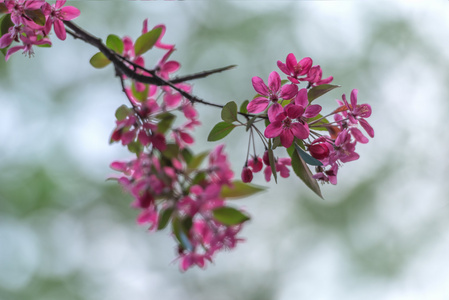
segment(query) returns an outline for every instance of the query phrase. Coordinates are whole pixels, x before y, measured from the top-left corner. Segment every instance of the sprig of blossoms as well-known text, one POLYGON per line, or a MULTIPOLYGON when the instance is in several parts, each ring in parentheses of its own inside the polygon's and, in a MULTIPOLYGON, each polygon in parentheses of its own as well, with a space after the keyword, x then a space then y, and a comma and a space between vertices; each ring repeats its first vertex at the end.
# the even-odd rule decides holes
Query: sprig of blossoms
MULTIPOLYGON (((171 231, 177 243, 177 251, 181 270, 185 271, 194 266, 205 267, 207 261, 212 262, 214 255, 218 251, 234 248, 242 239, 237 236, 241 230, 244 222, 250 219, 247 214, 226 204, 226 198, 230 191, 235 195, 242 183, 236 183, 223 145, 219 145, 212 151, 195 155, 189 148, 194 142, 192 131, 201 124, 198 119, 198 114, 190 100, 185 98, 181 92, 191 93, 192 87, 185 83, 179 83, 172 86, 160 86, 144 84, 121 74, 122 85, 132 107, 122 106, 116 112, 117 121, 111 137, 111 142, 120 142, 137 156, 129 161, 116 161, 111 164, 112 168, 122 173, 116 180, 135 198, 133 206, 141 211, 137 219, 139 224, 148 226, 150 231, 162 230, 171 224, 171 231), (187 120, 183 125, 175 126, 174 119, 179 115, 187 120), (208 157, 208 163, 205 167, 201 167, 202 163, 208 157)), ((180 66, 179 62, 168 59, 174 50, 174 45, 161 43, 165 30, 165 25, 158 25, 149 30, 145 19, 141 36, 135 42, 129 37, 120 38, 110 35, 105 43, 126 59, 127 65, 141 74, 169 79, 180 66), (166 51, 163 57, 151 71, 144 68, 145 60, 142 55, 153 47, 166 51)), ((95 67, 105 66, 99 63, 100 54, 94 56, 91 62, 95 67)))
POLYGON ((89 60, 94 67, 101 69, 112 62, 130 106, 122 105, 116 111, 116 123, 110 139, 111 143, 119 142, 134 155, 128 161, 113 161, 110 167, 122 174, 114 177, 134 199, 132 206, 139 210, 137 222, 148 227, 151 232, 161 230, 169 226, 175 241, 180 268, 184 271, 194 266, 205 267, 207 262, 211 262, 218 251, 232 249, 243 240, 238 235, 249 218, 245 211, 227 205, 228 198, 249 196, 264 189, 250 184, 255 174, 262 171, 267 182, 290 176, 292 170, 313 191, 322 197, 318 182, 336 184, 340 165, 360 158, 355 148, 358 143, 366 144, 369 140, 359 128, 359 124, 370 138, 374 138, 374 130, 366 119, 371 116, 372 110, 370 104, 358 104, 358 90, 352 90, 349 103, 344 93, 337 103, 338 107, 328 114, 321 114, 322 106, 311 102, 339 86, 330 84, 334 77, 323 78, 323 71, 319 65, 314 65, 310 56, 297 61, 295 54, 289 53, 285 62, 278 61, 277 66, 288 78, 282 81, 278 71, 271 71, 267 83, 259 76, 252 77, 252 84, 257 94, 251 101, 246 100, 238 107, 234 100, 223 106, 205 101, 191 95, 192 86, 184 82, 228 69, 232 66, 183 77, 171 77, 182 65, 170 58, 176 45, 161 42, 167 28, 162 23, 149 30, 147 19, 143 24, 141 35, 134 41, 129 37, 107 36, 106 44, 69 21, 80 15, 78 8, 65 6, 66 0, 57 0, 54 5, 41 0, 0 0, 0 13, 5 14, 0 20, 0 47, 6 59, 19 50, 31 56, 34 46, 51 46, 49 35, 52 28, 59 39, 66 40, 66 26, 71 29, 68 33, 87 42, 101 50, 89 60), (189 148, 194 144, 193 131, 200 123, 198 113, 193 105, 197 103, 221 107, 222 120, 212 128, 207 140, 216 141, 226 137, 235 127, 244 127, 249 133, 248 153, 241 174, 242 181, 236 181, 223 145, 216 146, 213 150, 196 154, 189 148), (154 47, 165 52, 153 68, 148 68, 143 55, 154 47), (255 136, 259 136, 264 147, 262 156, 256 151, 255 136), (282 147, 287 149, 288 157, 275 157, 274 150, 282 147), (261 121, 265 122, 263 131, 257 127, 261 121), (184 122, 174 122, 177 117, 183 118, 184 122), (251 145, 254 153, 249 157, 251 145), (309 168, 315 166, 315 174, 309 168))
POLYGON ((57 37, 63 41, 66 37, 66 31, 63 22, 74 19, 80 15, 80 11, 76 8, 72 6, 63 7, 67 0, 57 0, 55 4, 51 5, 45 1, 39 0, 5 0, 0 2, 0 13, 6 14, 0 20, 1 29, 8 28, 7 32, 1 32, 0 45, 1 49, 8 49, 5 54, 5 59, 8 60, 11 55, 20 50, 26 55, 31 56, 34 54, 33 46, 51 46, 52 44, 48 36, 53 25, 57 37), (21 45, 10 47, 13 42, 21 43, 21 45))
POLYGON ((223 122, 216 125, 212 131, 210 137, 219 139, 225 136, 237 126, 245 126, 250 132, 250 139, 249 144, 254 144, 253 135, 258 134, 265 148, 263 160, 258 156, 254 146, 253 158, 248 158, 249 152, 241 174, 242 181, 248 183, 252 181, 254 177, 253 173, 261 172, 262 168, 261 161, 265 164, 264 174, 266 181, 270 181, 272 174, 277 180, 277 173, 280 172, 281 177, 288 177, 290 173, 288 167, 292 166, 295 173, 310 188, 321 197, 320 187, 317 182, 336 184, 338 170, 342 164, 358 159, 360 155, 355 152, 357 143, 368 143, 368 139, 359 129, 358 124, 365 130, 369 137, 374 138, 374 131, 366 119, 371 116, 371 106, 367 104, 358 104, 356 88, 351 93, 349 104, 344 93, 341 100, 337 100, 338 107, 332 112, 324 116, 321 114, 322 106, 311 102, 339 86, 330 84, 334 77, 322 78, 322 68, 318 65, 314 66, 311 58, 307 57, 298 61, 293 53, 289 53, 285 62, 277 61, 280 70, 287 75, 287 80, 282 81, 277 71, 270 72, 267 85, 262 78, 256 76, 252 78, 252 85, 258 94, 250 101, 243 103, 239 113, 246 118, 246 123, 228 115, 237 115, 237 106, 231 102, 226 105, 222 112, 223 122), (289 157, 283 158, 275 157, 273 151, 279 147, 286 147, 289 157), (262 133, 255 125, 258 119, 265 119, 265 129, 262 133), (315 167, 315 174, 310 170, 309 166, 315 167), (334 119, 331 123, 328 119, 332 115, 334 119), (226 134, 218 134, 226 128, 226 134), (232 108, 234 112, 229 113, 232 108), (300 86, 305 83, 305 87, 300 86))

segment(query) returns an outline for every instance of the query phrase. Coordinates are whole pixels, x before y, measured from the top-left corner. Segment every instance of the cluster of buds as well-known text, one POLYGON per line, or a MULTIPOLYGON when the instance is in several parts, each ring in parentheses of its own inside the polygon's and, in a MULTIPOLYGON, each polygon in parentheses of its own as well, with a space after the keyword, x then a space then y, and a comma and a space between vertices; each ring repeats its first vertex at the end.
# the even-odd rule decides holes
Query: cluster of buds
POLYGON ((80 12, 77 8, 70 6, 63 7, 67 0, 57 0, 55 4, 51 5, 45 1, 39 0, 0 0, 0 13, 6 14, 1 18, 1 28, 0 49, 10 48, 5 52, 5 59, 8 60, 11 55, 19 50, 23 50, 23 53, 29 56, 34 54, 33 46, 50 47, 52 43, 48 37, 53 27, 57 37, 62 40, 66 40, 66 31, 63 21, 69 21, 79 16, 80 12), (10 47, 13 42, 21 43, 21 45, 10 47), (4 33, 3 29, 7 29, 4 33))
POLYGON ((366 120, 371 114, 371 108, 369 104, 357 104, 357 89, 351 92, 350 103, 346 100, 346 96, 342 95, 342 101, 337 100, 338 107, 332 112, 324 116, 320 114, 322 107, 317 104, 311 104, 314 100, 338 86, 329 84, 333 80, 333 76, 322 79, 322 70, 319 65, 313 66, 312 59, 308 57, 304 58, 298 62, 293 53, 288 55, 285 63, 278 60, 277 64, 280 70, 287 75, 287 80, 282 81, 278 72, 273 71, 269 76, 267 85, 261 77, 252 77, 252 84, 258 94, 247 106, 247 112, 254 114, 266 119, 264 134, 260 135, 267 149, 262 160, 255 153, 245 164, 241 177, 244 182, 251 182, 253 178, 253 173, 261 171, 263 161, 266 167, 264 173, 267 181, 277 172, 281 172, 281 177, 289 177, 287 166, 292 164, 292 160, 297 162, 293 167, 298 176, 306 182, 316 192, 320 195, 319 187, 314 184, 314 180, 336 184, 338 168, 341 164, 358 159, 359 155, 355 151, 356 143, 367 143, 368 139, 358 128, 359 123, 370 137, 374 137, 374 131, 366 120), (280 158, 274 159, 270 162, 268 153, 280 145, 288 149, 289 158, 280 158), (310 170, 306 174, 300 171, 307 165, 315 166, 316 173, 311 175, 310 170), (305 83, 307 87, 299 88, 300 83, 305 83), (334 118, 333 123, 328 120, 329 116, 334 118), (326 130, 327 134, 319 133, 326 130))

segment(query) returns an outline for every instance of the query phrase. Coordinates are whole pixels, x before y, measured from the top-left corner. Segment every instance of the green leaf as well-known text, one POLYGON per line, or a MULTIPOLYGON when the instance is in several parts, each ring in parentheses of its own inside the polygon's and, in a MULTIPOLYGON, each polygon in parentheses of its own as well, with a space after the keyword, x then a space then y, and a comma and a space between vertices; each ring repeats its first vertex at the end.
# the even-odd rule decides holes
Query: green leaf
POLYGON ((311 88, 308 92, 308 99, 309 103, 310 103, 319 97, 336 88, 340 87, 339 85, 323 84, 322 85, 316 86, 311 88))
POLYGON ((162 153, 166 158, 170 159, 178 157, 179 153, 179 146, 175 144, 171 143, 169 143, 166 148, 162 153))
POLYGON ((252 126, 257 118, 257 116, 254 116, 250 119, 249 119, 246 125, 246 131, 249 131, 252 126))
POLYGON ((161 210, 161 211, 159 214, 158 228, 156 229, 160 230, 164 229, 167 226, 170 219, 174 210, 174 208, 173 207, 169 207, 169 208, 161 210))
POLYGON ((119 54, 122 54, 124 49, 124 43, 117 35, 111 34, 107 37, 106 42, 106 46, 112 50, 119 54))
MULTIPOLYGON (((277 183, 277 177, 275 161, 273 150, 270 146, 269 150, 268 148, 268 153, 269 161, 272 173, 276 183, 277 183)), ((269 143, 271 147, 271 145, 271 140, 269 143)))
POLYGON ((320 197, 323 198, 319 185, 316 180, 316 179, 313 178, 313 174, 311 172, 309 168, 302 158, 299 156, 297 151, 293 151, 291 155, 292 161, 292 167, 295 173, 306 185, 308 187, 320 197))
POLYGON ((147 100, 149 89, 149 85, 147 84, 145 84, 145 89, 142 91, 137 91, 136 85, 134 81, 131 86, 132 95, 140 102, 143 102, 147 100))
POLYGON ((273 138, 273 142, 272 149, 275 149, 281 145, 281 143, 280 136, 276 136, 278 137, 273 138))
POLYGON ((134 153, 138 155, 143 151, 143 145, 138 141, 132 141, 131 143, 127 145, 128 149, 131 153, 134 153))
POLYGON ((200 184, 206 180, 206 172, 200 172, 196 174, 192 181, 192 185, 199 184, 200 184))
POLYGON ((152 30, 142 35, 138 38, 137 39, 134 46, 135 51, 135 55, 138 56, 143 54, 152 48, 157 41, 160 36, 162 32, 162 28, 159 27, 152 30))
POLYGON ((237 104, 233 101, 229 102, 222 108, 221 115, 222 120, 228 123, 233 123, 231 122, 237 121, 237 104))
POLYGON ((212 212, 215 219, 221 223, 228 226, 237 225, 249 220, 251 218, 235 208, 229 207, 223 206, 225 207, 220 207, 213 210, 212 212))
POLYGON ((125 105, 120 105, 122 106, 118 107, 115 113, 115 116, 118 121, 126 119, 126 117, 130 114, 131 110, 130 108, 129 108, 125 105))
POLYGON ((312 118, 308 118, 307 121, 308 124, 316 120, 321 119, 321 120, 309 126, 309 127, 311 130, 328 131, 328 127, 324 126, 319 126, 317 125, 325 124, 329 124, 329 122, 326 118, 320 119, 324 116, 320 115, 322 114, 318 114, 318 115, 312 118))
POLYGON ((36 9, 38 10, 25 10, 25 15, 29 17, 33 22, 41 26, 44 26, 46 21, 46 18, 41 9, 36 9))
POLYGON ((295 148, 298 153, 300 156, 307 164, 315 166, 320 166, 324 165, 320 161, 316 159, 306 152, 299 146, 295 143, 294 144, 295 148))
POLYGON ((156 130, 160 133, 165 134, 171 127, 173 123, 176 118, 176 116, 168 112, 164 112, 166 113, 162 113, 156 116, 156 118, 160 120, 157 125, 158 129, 156 130))
POLYGON ((9 12, 9 11, 4 3, 0 3, 0 14, 5 14, 9 12))
POLYGON ((94 67, 100 69, 98 68, 103 68, 107 66, 110 62, 110 61, 103 53, 99 52, 98 51, 90 60, 90 64, 94 67))
POLYGON ((188 233, 190 229, 191 228, 186 228, 185 220, 182 220, 178 217, 173 217, 172 220, 172 230, 176 238, 180 244, 183 248, 188 250, 191 251, 193 250, 193 246, 192 246, 188 237, 188 233))
POLYGON ((248 103, 249 105, 249 100, 245 100, 240 106, 240 110, 238 110, 242 113, 248 113, 247 109, 248 103))
POLYGON ((204 160, 209 154, 211 152, 207 151, 204 151, 194 156, 188 164, 187 167, 190 169, 196 169, 201 165, 204 160))
POLYGON ((9 28, 14 26, 13 22, 11 21, 10 14, 8 14, 3 16, 2 16, 0 20, 1 23, 0 28, 0 36, 2 36, 7 33, 8 33, 9 29, 9 28))
POLYGON ((181 150, 181 154, 184 160, 187 164, 189 164, 193 158, 193 154, 192 153, 189 149, 190 148, 185 148, 181 150))
POLYGON ((208 139, 207 139, 209 142, 216 141, 220 140, 227 136, 236 126, 237 125, 226 123, 228 122, 219 122, 219 123, 215 125, 209 134, 208 139))
POLYGON ((260 186, 253 184, 245 183, 239 180, 236 180, 232 182, 233 187, 226 186, 228 185, 223 186, 221 193, 221 197, 226 198, 240 198, 247 197, 259 192, 263 191, 267 189, 266 187, 260 186))

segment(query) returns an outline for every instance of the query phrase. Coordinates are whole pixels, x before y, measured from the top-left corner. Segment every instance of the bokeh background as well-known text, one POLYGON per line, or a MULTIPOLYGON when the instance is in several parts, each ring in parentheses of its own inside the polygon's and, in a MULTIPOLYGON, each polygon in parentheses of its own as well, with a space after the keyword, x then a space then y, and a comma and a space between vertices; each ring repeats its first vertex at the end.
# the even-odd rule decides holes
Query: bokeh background
MULTIPOLYGON (((253 215, 242 234, 247 240, 231 252, 219 254, 206 270, 195 269, 180 274, 176 261, 174 244, 167 232, 151 234, 135 223, 136 211, 130 208, 131 198, 112 182, 104 180, 113 173, 108 166, 111 161, 130 157, 119 145, 108 146, 109 135, 114 125, 114 110, 126 100, 111 67, 96 71, 88 62, 96 49, 70 37, 63 43, 53 38, 54 48, 37 50, 33 59, 16 54, 7 62, 0 60, 0 300, 195 299, 280 299, 337 299, 438 300, 449 299, 449 177, 448 158, 449 136, 446 123, 449 99, 449 17, 449 1, 162 1, 69 1, 83 12, 75 22, 95 35, 105 38, 109 33, 136 38, 140 33, 142 21, 148 17, 150 25, 167 24, 166 42, 176 43, 178 49, 172 56, 183 64, 181 75, 236 63, 239 68, 194 82, 195 94, 209 101, 223 104, 231 100, 240 102, 255 95, 250 82, 252 76, 266 77, 291 51, 299 58, 309 56, 323 68, 325 77, 332 75, 342 87, 321 98, 320 102, 329 112, 341 94, 359 88, 359 103, 370 103, 374 111, 370 121, 377 135, 368 144, 359 146, 360 159, 341 168, 338 186, 323 185, 324 200, 318 199, 296 177, 270 184, 269 192, 233 203, 245 207, 253 215)), ((218 110, 201 106, 203 127, 197 131, 195 150, 211 149, 215 144, 206 142, 207 132, 220 116, 218 110)), ((246 152, 246 137, 243 132, 225 139, 236 173, 240 173, 246 152)), ((261 176, 254 181, 263 184, 261 176)))

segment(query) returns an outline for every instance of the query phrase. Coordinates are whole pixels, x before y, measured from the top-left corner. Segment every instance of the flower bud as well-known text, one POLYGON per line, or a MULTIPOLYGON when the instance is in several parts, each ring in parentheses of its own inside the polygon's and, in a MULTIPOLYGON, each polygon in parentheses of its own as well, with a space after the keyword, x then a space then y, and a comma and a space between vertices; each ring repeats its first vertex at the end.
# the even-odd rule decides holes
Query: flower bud
POLYGON ((318 144, 313 144, 308 147, 309 153, 310 151, 311 156, 319 160, 323 159, 329 156, 329 150, 325 143, 320 143, 318 144))
POLYGON ((252 181, 253 177, 253 173, 249 167, 245 166, 242 171, 241 176, 243 182, 246 183, 250 183, 252 181))
POLYGON ((250 159, 248 163, 249 167, 251 167, 252 171, 256 173, 262 170, 263 166, 263 163, 261 158, 257 156, 255 156, 251 159, 250 159))

